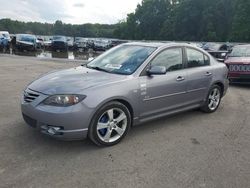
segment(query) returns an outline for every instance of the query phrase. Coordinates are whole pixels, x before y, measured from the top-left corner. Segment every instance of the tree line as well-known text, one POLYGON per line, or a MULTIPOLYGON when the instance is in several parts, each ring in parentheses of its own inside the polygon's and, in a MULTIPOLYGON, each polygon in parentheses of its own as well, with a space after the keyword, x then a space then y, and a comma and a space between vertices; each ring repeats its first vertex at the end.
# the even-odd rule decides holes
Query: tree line
POLYGON ((0 19, 0 31, 8 31, 13 34, 23 33, 39 35, 62 35, 76 37, 103 37, 112 38, 116 25, 100 24, 84 24, 80 25, 66 24, 59 20, 57 21, 53 24, 48 23, 30 22, 26 22, 16 21, 9 19, 0 19))
POLYGON ((137 7, 134 13, 128 14, 126 19, 116 24, 111 25, 105 24, 89 24, 75 25, 62 23, 62 21, 57 21, 53 24, 46 23, 30 22, 27 23, 5 19, 0 19, 0 30, 7 30, 11 33, 31 33, 39 35, 55 35, 57 34, 70 36, 93 37, 104 37, 125 39, 138 40, 159 40, 194 41, 221 41, 244 42, 250 42, 250 0, 143 0, 137 7))
POLYGON ((166 40, 189 41, 225 41, 246 42, 250 42, 250 0, 142 0, 142 3, 138 5, 134 13, 128 14, 126 20, 119 23, 113 33, 120 38, 146 40, 166 40))

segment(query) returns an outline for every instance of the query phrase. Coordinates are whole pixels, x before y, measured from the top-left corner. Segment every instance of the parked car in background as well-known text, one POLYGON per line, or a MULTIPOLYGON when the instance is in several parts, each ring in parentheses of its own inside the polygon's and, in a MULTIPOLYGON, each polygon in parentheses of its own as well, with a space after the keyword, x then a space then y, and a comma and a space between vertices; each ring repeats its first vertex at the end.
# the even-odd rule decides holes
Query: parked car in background
POLYGON ((15 43, 16 41, 15 47, 14 45, 15 50, 24 51, 36 51, 37 47, 37 40, 36 36, 28 34, 17 34, 16 36, 15 43))
POLYGON ((41 49, 44 48, 44 41, 42 37, 37 37, 37 42, 36 40, 37 45, 37 49, 41 49))
POLYGON ((125 40, 113 39, 111 39, 111 45, 110 43, 111 48, 119 45, 125 43, 129 42, 125 40))
POLYGON ((224 62, 225 59, 227 55, 231 50, 232 49, 232 45, 225 43, 223 44, 219 43, 215 43, 210 42, 202 44, 201 48, 202 48, 212 55, 214 57, 220 62, 224 62))
POLYGON ((228 76, 231 83, 246 83, 250 84, 250 45, 238 45, 234 47, 233 46, 232 52, 228 54, 228 55, 225 61, 225 64, 228 66, 229 72, 228 76))
POLYGON ((209 54, 203 50, 186 44, 168 43, 128 43, 116 47, 93 60, 85 66, 59 71, 44 75, 31 83, 25 90, 22 98, 21 107, 24 119, 30 126, 35 128, 43 133, 56 138, 71 140, 86 138, 88 136, 92 141, 98 145, 109 146, 116 144, 122 140, 128 132, 131 126, 136 125, 154 119, 192 109, 200 108, 205 112, 210 113, 215 112, 219 106, 222 98, 226 93, 228 86, 228 81, 227 76, 228 70, 225 64, 219 63, 209 54))
POLYGON ((72 37, 67 37, 67 42, 68 48, 69 50, 73 50, 74 48, 74 38, 72 37))
POLYGON ((44 48, 47 50, 51 49, 52 45, 52 43, 53 37, 49 38, 51 37, 45 37, 44 40, 44 48))
POLYGON ((88 45, 88 40, 84 38, 80 37, 75 37, 74 46, 74 48, 75 50, 82 49, 85 51, 87 50, 89 46, 88 45))
POLYGON ((97 51, 105 51, 111 47, 111 43, 107 40, 94 40, 94 49, 92 50, 97 51))
POLYGON ((0 36, 1 36, 7 39, 9 43, 11 40, 11 39, 10 35, 8 31, 0 31, 0 36))
POLYGON ((0 31, 0 50, 4 50, 4 51, 8 49, 9 49, 10 43, 10 37, 8 33, 9 32, 6 32, 0 31))
POLYGON ((68 51, 68 47, 67 38, 64 36, 53 36, 52 43, 51 47, 53 51, 68 51))

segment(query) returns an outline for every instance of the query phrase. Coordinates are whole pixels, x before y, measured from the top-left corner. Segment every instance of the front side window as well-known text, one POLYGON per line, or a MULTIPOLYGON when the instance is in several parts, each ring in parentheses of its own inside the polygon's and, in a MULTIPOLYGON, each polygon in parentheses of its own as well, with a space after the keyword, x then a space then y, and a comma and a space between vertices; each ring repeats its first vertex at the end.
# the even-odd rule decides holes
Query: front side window
POLYGON ((168 72, 182 69, 183 65, 182 60, 182 49, 180 48, 171 48, 173 49, 168 49, 162 52, 158 55, 156 57, 151 63, 151 66, 165 66, 168 72))
POLYGON ((188 68, 198 67, 205 66, 209 65, 209 58, 201 52, 194 49, 187 48, 186 50, 187 54, 187 64, 188 68))

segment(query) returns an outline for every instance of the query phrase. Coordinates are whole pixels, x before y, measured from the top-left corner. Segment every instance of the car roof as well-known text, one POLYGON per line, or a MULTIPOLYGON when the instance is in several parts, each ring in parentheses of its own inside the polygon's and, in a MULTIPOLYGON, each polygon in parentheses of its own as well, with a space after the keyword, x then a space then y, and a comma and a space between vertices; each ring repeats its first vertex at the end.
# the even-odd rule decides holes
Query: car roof
POLYGON ((238 44, 240 45, 236 45, 233 47, 250 47, 250 44, 238 44))
POLYGON ((17 35, 22 36, 34 36, 35 38, 35 35, 29 34, 16 34, 17 37, 17 35))
POLYGON ((122 45, 137 45, 151 47, 159 48, 164 47, 179 46, 184 46, 193 47, 195 46, 187 43, 175 42, 128 42, 130 43, 126 43, 122 45))

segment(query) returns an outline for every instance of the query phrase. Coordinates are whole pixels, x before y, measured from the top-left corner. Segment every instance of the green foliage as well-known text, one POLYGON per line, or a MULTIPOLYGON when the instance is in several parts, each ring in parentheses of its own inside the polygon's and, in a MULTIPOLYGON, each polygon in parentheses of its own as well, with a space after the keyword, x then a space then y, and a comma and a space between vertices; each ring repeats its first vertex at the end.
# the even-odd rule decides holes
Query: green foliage
POLYGON ((247 42, 250 41, 250 0, 241 0, 142 0, 142 3, 138 5, 134 14, 128 14, 126 21, 118 24, 114 34, 117 38, 132 39, 159 40, 171 40, 194 41, 227 41, 231 40, 236 41, 243 41, 247 42))
POLYGON ((14 34, 21 33, 26 33, 40 35, 64 35, 69 36, 90 37, 113 37, 113 34, 116 27, 116 25, 98 24, 87 24, 79 25, 65 24, 61 21, 59 20, 54 23, 55 24, 44 23, 32 22, 24 23, 26 22, 15 21, 8 19, 1 19, 0 22, 0 31, 9 31, 9 32, 14 34))
POLYGON ((250 8, 250 1, 248 0, 237 0, 237 3, 234 4, 235 8, 235 10, 232 27, 232 35, 231 33, 232 40, 241 42, 250 41, 250 16, 249 12, 250 8))
POLYGON ((55 35, 55 34, 71 36, 94 37, 106 37, 137 40, 169 40, 192 41, 225 41, 250 42, 250 0, 143 0, 137 7, 134 13, 128 14, 126 20, 125 20, 113 25, 97 24, 87 24, 79 25, 65 24, 61 21, 57 21, 53 24, 32 22, 24 23, 26 22, 13 21, 9 19, 4 19, 0 20, 0 30, 6 30, 12 33, 31 33, 39 35, 55 35))

